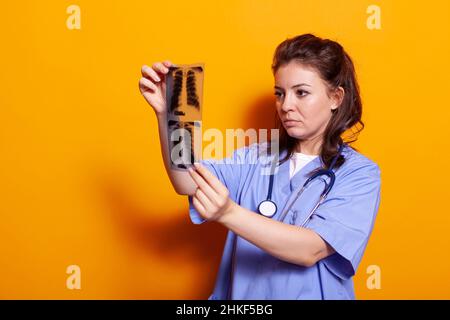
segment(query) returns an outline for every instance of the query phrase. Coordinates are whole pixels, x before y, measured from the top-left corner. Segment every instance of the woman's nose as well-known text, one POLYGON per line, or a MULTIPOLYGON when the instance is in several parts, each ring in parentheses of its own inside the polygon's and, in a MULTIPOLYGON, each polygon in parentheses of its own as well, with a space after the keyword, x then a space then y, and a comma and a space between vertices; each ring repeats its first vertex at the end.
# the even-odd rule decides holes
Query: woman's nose
POLYGON ((282 111, 286 112, 291 111, 296 109, 295 106, 294 102, 292 101, 293 99, 289 96, 291 95, 286 95, 285 99, 282 102, 281 107, 282 111))

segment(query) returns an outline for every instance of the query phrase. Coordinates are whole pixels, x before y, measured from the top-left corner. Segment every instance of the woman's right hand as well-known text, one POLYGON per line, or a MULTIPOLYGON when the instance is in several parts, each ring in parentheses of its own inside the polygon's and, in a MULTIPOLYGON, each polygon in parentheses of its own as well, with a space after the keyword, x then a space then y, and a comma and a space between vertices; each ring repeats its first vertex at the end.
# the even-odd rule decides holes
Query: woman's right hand
POLYGON ((157 116, 165 114, 167 110, 166 97, 165 98, 166 90, 166 75, 169 71, 169 67, 174 65, 169 61, 161 62, 157 62, 153 64, 152 68, 146 65, 144 65, 141 69, 142 76, 139 82, 139 88, 141 93, 146 100, 154 110, 157 116))

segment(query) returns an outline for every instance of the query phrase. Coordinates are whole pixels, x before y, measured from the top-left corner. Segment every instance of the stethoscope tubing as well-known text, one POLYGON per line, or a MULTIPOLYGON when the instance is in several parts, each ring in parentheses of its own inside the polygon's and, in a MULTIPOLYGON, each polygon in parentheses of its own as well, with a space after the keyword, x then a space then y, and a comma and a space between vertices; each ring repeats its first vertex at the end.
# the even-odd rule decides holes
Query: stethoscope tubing
MULTIPOLYGON (((296 201, 299 196, 308 185, 312 181, 318 177, 325 175, 329 177, 330 181, 325 187, 321 195, 321 200, 323 201, 331 190, 334 184, 335 180, 335 175, 333 171, 334 166, 342 152, 344 145, 345 144, 341 144, 338 149, 338 153, 333 159, 329 169, 322 169, 313 174, 312 176, 307 179, 299 193, 296 196, 294 202, 296 201)), ((274 176, 275 160, 279 160, 277 156, 272 162, 270 179, 269 182, 269 187, 266 199, 262 201, 258 207, 259 213, 264 215, 270 218, 275 215, 276 211, 269 214, 262 212, 259 209, 264 202, 271 202, 275 204, 275 208, 277 207, 275 202, 272 201, 272 196, 274 176)), ((285 212, 280 216, 283 218, 278 221, 283 221, 286 214, 285 212)), ((286 211, 290 210, 291 206, 290 205, 286 211)))

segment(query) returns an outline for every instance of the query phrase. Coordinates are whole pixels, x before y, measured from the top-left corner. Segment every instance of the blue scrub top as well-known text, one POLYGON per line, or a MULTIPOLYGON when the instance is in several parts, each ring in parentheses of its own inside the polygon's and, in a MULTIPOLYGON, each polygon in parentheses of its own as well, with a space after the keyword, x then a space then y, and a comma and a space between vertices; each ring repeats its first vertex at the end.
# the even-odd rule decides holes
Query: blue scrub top
MULTIPOLYGON (((355 299, 352 277, 355 273, 360 262, 372 231, 380 200, 380 169, 376 163, 346 145, 342 152, 346 162, 335 171, 336 181, 326 200, 319 206, 305 227, 313 230, 327 242, 337 252, 309 267, 305 267, 280 260, 230 231, 228 232, 214 290, 208 299, 217 300, 225 300, 229 289, 233 243, 236 237, 235 264, 232 279, 231 299, 355 299)), ((221 160, 209 159, 199 161, 206 167, 228 188, 231 200, 255 213, 260 202, 266 199, 269 185, 270 156, 266 152, 267 143, 256 143, 238 149, 229 157, 221 160)), ((273 219, 277 219, 281 214, 287 201, 306 181, 308 173, 314 169, 322 166, 321 158, 317 156, 290 179, 289 174, 289 160, 276 167, 272 198, 279 209, 273 219)), ((283 222, 300 226, 318 200, 327 178, 323 177, 312 181, 295 203, 283 222)), ((192 197, 188 196, 190 216, 193 223, 198 224, 205 222, 192 204, 192 197)), ((280 152, 280 160, 286 155, 286 149, 280 152)))

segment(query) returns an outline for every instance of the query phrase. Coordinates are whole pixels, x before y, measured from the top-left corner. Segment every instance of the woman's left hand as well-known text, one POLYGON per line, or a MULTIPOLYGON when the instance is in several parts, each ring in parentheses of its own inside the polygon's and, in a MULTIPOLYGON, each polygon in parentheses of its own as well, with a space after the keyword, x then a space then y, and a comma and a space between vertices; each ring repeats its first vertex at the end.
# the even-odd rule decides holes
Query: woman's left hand
POLYGON ((199 163, 195 163, 195 171, 193 168, 189 168, 189 173, 198 187, 193 197, 193 204, 202 217, 207 220, 221 222, 221 219, 232 212, 237 204, 229 198, 229 191, 210 171, 199 163))

